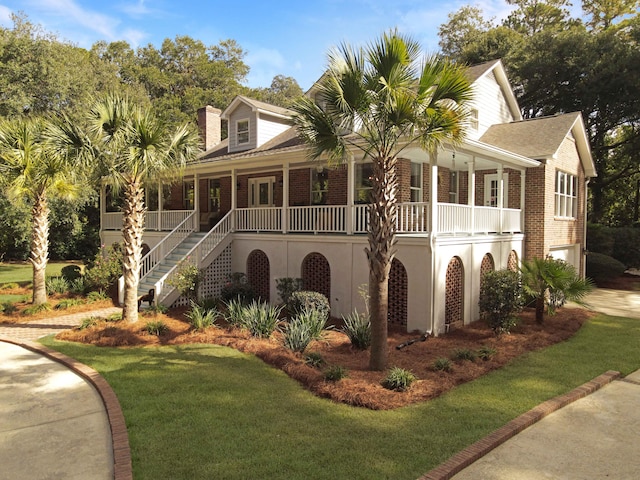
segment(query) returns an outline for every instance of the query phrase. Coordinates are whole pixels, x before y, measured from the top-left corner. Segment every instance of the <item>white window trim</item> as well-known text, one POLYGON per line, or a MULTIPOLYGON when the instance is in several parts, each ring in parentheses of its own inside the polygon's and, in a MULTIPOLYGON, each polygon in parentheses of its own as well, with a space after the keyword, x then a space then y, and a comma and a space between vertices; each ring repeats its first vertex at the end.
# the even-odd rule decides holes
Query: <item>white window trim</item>
POLYGON ((569 219, 574 220, 577 218, 578 196, 578 187, 577 176, 557 169, 555 179, 555 197, 554 212, 555 218, 562 219, 569 219), (561 178, 564 178, 563 187, 561 190, 561 178))
MULTIPOLYGON (((249 143, 250 141, 250 122, 249 118, 242 118, 244 119, 240 119, 236 120, 236 144, 239 145, 245 145, 249 143), (245 122, 246 122, 247 126, 246 131, 246 141, 242 142, 240 140, 240 135, 239 124, 245 122)), ((245 133, 244 129, 242 133, 245 133)))
POLYGON ((411 162, 410 181, 410 199, 413 203, 413 192, 418 192, 416 196, 420 199, 415 203, 419 203, 423 202, 423 164, 419 162, 411 162), (415 187, 411 185, 411 181, 413 177, 413 166, 414 164, 419 166, 420 171, 419 174, 419 186, 415 187))
POLYGON ((474 108, 470 109, 469 122, 470 128, 477 131, 479 128, 479 113, 478 109, 474 108))

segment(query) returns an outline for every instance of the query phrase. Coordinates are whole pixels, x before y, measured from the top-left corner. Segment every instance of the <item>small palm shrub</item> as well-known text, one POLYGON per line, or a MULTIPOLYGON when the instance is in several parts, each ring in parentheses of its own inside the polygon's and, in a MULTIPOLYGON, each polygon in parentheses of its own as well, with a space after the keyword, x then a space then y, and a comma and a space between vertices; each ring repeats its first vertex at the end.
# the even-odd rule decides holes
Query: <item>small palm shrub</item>
POLYGON ((312 367, 317 368, 321 367, 325 363, 323 358, 321 354, 316 352, 311 352, 307 354, 306 354, 304 358, 305 364, 306 364, 312 367))
POLYGON ((62 310, 67 309, 74 306, 80 305, 84 303, 82 299, 62 299, 54 308, 58 310, 62 310))
POLYGON ((247 276, 243 273, 239 272, 235 272, 227 276, 224 287, 223 285, 220 295, 222 300, 226 302, 238 298, 245 304, 247 304, 258 299, 258 296, 253 288, 248 281, 247 276))
POLYGON ((33 315, 37 314, 44 311, 48 311, 52 310, 52 306, 48 303, 42 303, 44 304, 32 305, 26 308, 22 311, 22 314, 26 316, 33 315))
POLYGON ((241 327, 242 325, 245 305, 240 297, 236 297, 235 299, 231 299, 225 302, 226 310, 224 316, 225 321, 229 324, 236 327, 241 327))
POLYGON ((434 361, 433 365, 432 365, 434 370, 439 371, 444 371, 448 372, 450 371, 452 367, 451 362, 448 358, 440 357, 434 361))
POLYGON ((473 362, 476 358, 476 353, 469 349, 464 348, 462 349, 455 349, 452 354, 452 358, 457 361, 469 361, 473 362))
POLYGON ((207 309, 199 305, 192 301, 191 304, 191 310, 184 315, 189 319, 191 324, 197 332, 198 331, 203 330, 214 325, 218 315, 217 309, 207 309))
POLYGON ((164 334, 169 330, 167 325, 163 321, 159 320, 157 321, 153 321, 149 322, 145 325, 144 329, 147 333, 151 335, 160 336, 164 334))
POLYGON ((384 380, 381 383, 384 388, 396 391, 406 391, 417 378, 415 376, 412 372, 398 367, 393 367, 388 373, 384 380))
POLYGON ((486 345, 484 345, 478 349, 478 357, 482 359, 483 361, 487 361, 489 360, 497 353, 495 349, 486 345))
POLYGON ((337 365, 333 365, 328 367, 324 375, 325 380, 328 381, 336 382, 348 376, 348 370, 341 366, 337 365))
POLYGON ((347 316, 343 316, 344 325, 341 330, 345 334, 347 335, 352 345, 356 348, 362 350, 368 349, 371 344, 371 326, 369 316, 365 314, 361 314, 355 311, 347 316))
POLYGON ((490 271, 483 276, 480 289, 479 306, 482 318, 485 320, 496 335, 507 333, 517 324, 518 318, 517 314, 521 311, 524 303, 523 293, 519 274, 509 270, 503 270, 501 271, 490 271))
POLYGON ((95 326, 101 319, 98 317, 91 316, 83 319, 78 327, 77 326, 78 330, 82 330, 95 326))
POLYGON ((269 338, 278 327, 280 323, 280 314, 282 307, 272 306, 265 302, 260 302, 254 301, 243 309, 241 326, 249 331, 252 336, 260 338, 269 338))
POLYGON ((68 292, 70 288, 69 282, 63 277, 50 277, 46 279, 45 284, 46 290, 48 295, 59 294, 63 294, 68 292))
POLYGON ((287 305, 289 304, 291 295, 295 292, 302 290, 303 284, 301 278, 286 277, 282 278, 276 278, 276 288, 279 296, 283 304, 287 305))
POLYGON ((312 291, 298 291, 291 294, 287 307, 289 312, 293 315, 299 314, 306 310, 307 311, 313 310, 317 311, 326 318, 328 318, 330 314, 330 305, 328 299, 323 294, 312 291))

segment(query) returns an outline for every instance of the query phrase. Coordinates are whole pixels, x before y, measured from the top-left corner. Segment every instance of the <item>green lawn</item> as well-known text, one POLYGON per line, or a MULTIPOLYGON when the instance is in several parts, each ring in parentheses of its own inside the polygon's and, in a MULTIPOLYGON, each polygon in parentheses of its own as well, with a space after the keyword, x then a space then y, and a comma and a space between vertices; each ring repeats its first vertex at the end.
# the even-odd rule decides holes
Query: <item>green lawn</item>
MULTIPOLYGON (((0 285, 6 283, 24 283, 32 281, 32 267, 30 263, 27 262, 23 263, 0 263, 0 285)), ((46 269, 46 276, 59 276, 62 268, 73 263, 71 262, 49 262, 46 269)))
POLYGON ((626 374, 640 368, 640 320, 598 316, 585 325, 571 340, 520 358, 504 368, 457 388, 435 400, 393 411, 374 411, 337 404, 311 395, 280 371, 271 368, 255 358, 224 347, 208 345, 173 346, 154 348, 103 348, 44 339, 43 343, 98 369, 115 390, 125 414, 131 445, 135 479, 215 478, 234 479, 259 478, 286 479, 414 479, 480 438, 543 401, 567 391, 612 368, 626 374))

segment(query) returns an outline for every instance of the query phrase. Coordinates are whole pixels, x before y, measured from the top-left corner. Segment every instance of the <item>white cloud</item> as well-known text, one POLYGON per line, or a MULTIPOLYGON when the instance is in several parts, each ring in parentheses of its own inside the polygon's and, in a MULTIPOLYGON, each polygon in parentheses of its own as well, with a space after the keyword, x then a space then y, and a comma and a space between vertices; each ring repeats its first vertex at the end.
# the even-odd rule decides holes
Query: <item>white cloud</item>
POLYGON ((261 47, 256 48, 249 48, 246 58, 246 62, 250 65, 262 65, 274 67, 282 67, 285 63, 284 57, 278 50, 261 47))
POLYGON ((13 13, 11 9, 3 5, 0 5, 0 24, 6 26, 10 26, 12 25, 11 18, 11 14, 13 13))
POLYGON ((85 29, 93 31, 103 36, 105 40, 114 40, 117 38, 116 29, 120 22, 120 20, 110 16, 82 8, 73 0, 40 0, 36 3, 40 10, 44 13, 58 17, 58 22, 62 19, 64 19, 63 23, 66 28, 72 29, 79 26, 85 29))
POLYGON ((122 32, 122 38, 128 42, 133 48, 136 48, 142 44, 144 39, 148 38, 150 36, 145 32, 140 30, 132 29, 127 29, 122 32))
POLYGON ((124 4, 120 6, 120 10, 129 15, 135 17, 139 17, 151 14, 152 13, 152 9, 145 5, 145 1, 143 0, 136 1, 138 2, 124 4))

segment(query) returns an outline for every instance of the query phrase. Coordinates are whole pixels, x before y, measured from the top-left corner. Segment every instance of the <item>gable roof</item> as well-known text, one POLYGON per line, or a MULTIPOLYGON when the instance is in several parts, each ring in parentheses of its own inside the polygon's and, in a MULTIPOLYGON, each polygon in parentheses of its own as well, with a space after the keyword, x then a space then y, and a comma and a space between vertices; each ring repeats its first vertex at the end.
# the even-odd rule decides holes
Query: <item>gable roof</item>
POLYGON ((521 120, 522 116, 520 108, 508 78, 502 61, 499 59, 468 67, 467 74, 473 85, 492 72, 496 81, 500 88, 513 118, 517 120, 521 120))
POLYGON ((466 73, 467 76, 472 83, 494 68, 501 60, 493 60, 486 62, 470 66, 467 68, 466 73))
POLYGON ((544 160, 555 158, 563 142, 568 135, 573 135, 586 175, 590 177, 596 176, 595 167, 591 154, 589 144, 581 114, 577 112, 529 119, 508 123, 493 125, 480 137, 479 141, 487 144, 537 160, 544 160))
POLYGON ((237 107, 241 103, 248 105, 252 110, 262 113, 267 113, 282 118, 290 118, 293 113, 292 111, 285 108, 276 106, 240 95, 237 95, 231 103, 223 112, 221 116, 222 119, 228 119, 230 115, 237 107))

